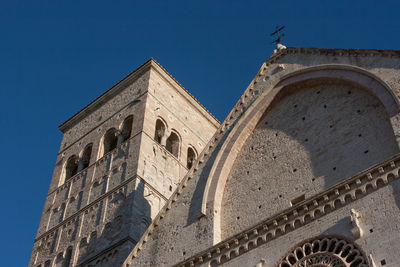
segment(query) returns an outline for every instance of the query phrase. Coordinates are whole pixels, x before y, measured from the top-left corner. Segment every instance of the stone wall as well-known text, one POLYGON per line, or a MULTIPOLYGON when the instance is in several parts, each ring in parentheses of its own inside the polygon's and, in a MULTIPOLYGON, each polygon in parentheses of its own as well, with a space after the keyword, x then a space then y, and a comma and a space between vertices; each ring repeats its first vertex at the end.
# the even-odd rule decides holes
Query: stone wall
MULTIPOLYGON (((376 263, 395 265, 398 238, 383 219, 386 213, 392 221, 398 220, 398 193, 391 194, 386 191, 392 186, 397 188, 399 153, 394 161, 383 161, 398 151, 399 136, 398 102, 399 82, 400 55, 398 51, 290 48, 275 54, 263 64, 250 84, 200 155, 193 169, 186 175, 164 207, 125 261, 123 266, 173 266, 210 266, 225 264, 229 266, 274 266, 295 244, 320 235, 336 235, 343 230, 345 239, 350 231, 352 236, 350 241, 364 247, 364 241, 371 235, 371 246, 366 246, 365 253, 371 253, 376 263), (301 87, 297 96, 293 93, 279 99, 288 106, 272 105, 268 112, 264 112, 285 83, 301 78, 302 72, 310 80, 323 77, 324 82, 301 87), (268 190, 257 195, 251 189, 259 190, 250 182, 253 175, 260 178, 270 174, 264 165, 276 147, 282 147, 281 163, 270 163, 273 174, 279 177, 273 186, 267 186, 271 179, 265 181, 262 190, 268 190), (369 216, 364 222, 374 227, 364 229, 364 234, 361 238, 354 235, 354 221, 349 225, 352 207, 362 218, 369 216), (239 215, 247 224, 221 237, 221 216, 225 211, 227 216, 223 219, 234 221, 239 215), (226 189, 236 198, 237 209, 223 210, 230 197, 223 198, 226 189), (379 235, 378 231, 383 231, 391 241, 379 250, 379 235), (268 114, 276 116, 276 125, 270 128, 257 122, 269 119, 268 114), (315 170, 312 163, 319 161, 327 169, 313 178, 315 170), (260 254, 252 254, 258 247, 270 243, 272 251, 260 250, 260 254), (235 172, 242 181, 237 184, 226 184, 235 172), (312 131, 320 130, 332 137, 325 139, 312 131), (289 111, 296 103, 303 108, 299 112, 289 111), (362 169, 373 168, 359 176, 350 177, 362 169), (308 136, 293 135, 291 126, 308 136), (319 88, 327 94, 319 99, 315 90, 319 88), (320 151, 333 158, 315 157, 320 151), (284 200, 274 200, 282 189, 284 200), (297 185, 305 183, 296 189, 303 190, 300 195, 295 192, 297 185), (318 138, 318 143, 311 143, 311 138, 318 138), (324 129, 312 128, 327 124, 324 129), (316 115, 321 113, 323 118, 319 121, 316 115), (381 163, 376 168, 369 164, 381 163), (354 134, 347 135, 343 128, 354 134), (321 70, 320 76, 315 75, 317 70, 321 70), (386 207, 386 197, 391 199, 386 207), (353 109, 357 105, 364 109, 353 109), (374 212, 368 212, 372 205, 374 212), (369 115, 362 112, 368 109, 369 115), (251 139, 255 142, 251 148, 251 139), (295 146, 290 151, 289 145, 295 146), (262 198, 270 199, 269 203, 262 198), (301 176, 305 179, 296 179, 301 176)), ((231 227, 227 222, 224 227, 231 227)))
POLYGON ((267 110, 239 153, 227 181, 222 202, 221 229, 223 239, 228 237, 249 227, 262 217, 267 218, 282 210, 291 207, 291 205, 308 198, 371 166, 386 160, 399 152, 389 117, 379 100, 363 89, 348 85, 325 80, 315 84, 304 84, 283 89, 281 95, 277 97, 267 110))
MULTIPOLYGON (((189 146, 200 151, 218 126, 218 122, 164 70, 155 61, 150 60, 59 127, 65 132, 61 145, 34 246, 29 266, 63 266, 68 263, 81 266, 116 266, 122 263, 130 251, 138 241, 187 171, 187 163, 186 151, 189 146), (180 140, 179 154, 173 156, 164 145, 158 144, 155 140, 155 123, 158 117, 164 117, 169 123, 169 129, 179 132, 180 140), (151 75, 152 87, 157 80, 157 89, 174 97, 173 102, 169 98, 159 101, 149 90, 149 81, 151 75), (195 122, 183 123, 183 114, 174 109, 173 105, 180 105, 195 122), (155 118, 153 110, 157 107, 161 110, 155 118), (198 123, 203 123, 204 128, 201 132, 198 123), (130 119, 132 126, 125 127, 130 119)), ((156 97, 166 97, 162 94, 156 97)))
POLYGON ((302 227, 281 236, 267 243, 247 252, 244 256, 234 258, 221 266, 257 266, 257 264, 264 263, 258 266, 276 266, 279 260, 285 256, 297 243, 314 237, 330 235, 338 237, 343 237, 349 240, 354 240, 355 244, 359 245, 366 256, 373 255, 375 266, 384 266, 393 267, 398 266, 399 260, 398 261, 399 233, 400 229, 398 224, 394 223, 400 220, 400 181, 396 180, 391 184, 387 186, 369 194, 363 198, 337 210, 302 227), (354 236, 352 232, 351 213, 352 209, 358 212, 360 216, 360 223, 363 234, 360 238, 354 236))

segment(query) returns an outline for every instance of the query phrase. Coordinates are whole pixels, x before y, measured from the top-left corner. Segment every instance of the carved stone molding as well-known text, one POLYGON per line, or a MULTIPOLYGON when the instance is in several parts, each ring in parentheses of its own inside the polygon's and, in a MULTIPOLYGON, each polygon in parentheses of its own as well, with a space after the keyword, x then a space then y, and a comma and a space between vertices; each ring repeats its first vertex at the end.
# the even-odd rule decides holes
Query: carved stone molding
MULTIPOLYGON (((273 55, 263 63, 260 69, 257 73, 226 118, 220 125, 219 129, 205 146, 204 150, 200 154, 193 167, 184 177, 168 201, 160 211, 158 215, 154 220, 125 261, 123 266, 129 266, 134 258, 136 258, 143 245, 148 239, 160 222, 171 208, 173 203, 177 200, 188 183, 207 160, 221 139, 232 130, 231 127, 246 111, 256 98, 254 90, 255 86, 263 77, 267 80, 270 78, 263 76, 270 65, 275 64, 279 59, 287 54, 298 54, 296 53, 308 54, 342 56, 349 56, 351 55, 359 57, 371 56, 394 57, 400 58, 400 51, 392 50, 366 50, 344 49, 328 49, 306 48, 289 47, 273 55)), ((191 259, 177 265, 183 265, 198 262, 203 262, 204 259, 211 258, 211 254, 208 250, 202 257, 197 255, 195 260, 191 259)), ((375 180, 375 185, 369 184, 374 190, 378 188, 375 180)), ((394 178, 398 178, 397 172, 394 178)), ((396 158, 400 158, 400 153, 396 158)), ((340 199, 341 204, 344 199, 340 199)), ((201 210, 205 209, 205 205, 201 210)))
POLYGON ((324 236, 312 239, 302 242, 288 252, 276 265, 276 267, 368 267, 368 261, 364 254, 355 244, 343 238, 327 236, 324 236))
MULTIPOLYGON (((224 263, 249 251, 312 222, 322 217, 367 195, 372 192, 389 184, 389 182, 399 178, 400 164, 400 153, 392 158, 342 182, 330 188, 311 198, 307 199, 284 211, 262 222, 257 225, 221 242, 214 246, 184 261, 177 264, 176 266, 193 266, 207 262, 212 266, 216 266, 224 263)), ((150 226, 149 231, 155 230, 150 226)))
POLYGON ((125 195, 124 188, 126 186, 137 177, 141 178, 137 175, 136 175, 129 178, 122 183, 111 190, 98 197, 98 198, 72 215, 50 229, 35 238, 34 242, 36 242, 42 239, 47 237, 52 234, 59 228, 67 224, 69 224, 73 223, 77 220, 79 220, 79 216, 84 213, 86 213, 96 205, 97 205, 106 198, 111 196, 112 198, 117 193, 121 193, 125 195))

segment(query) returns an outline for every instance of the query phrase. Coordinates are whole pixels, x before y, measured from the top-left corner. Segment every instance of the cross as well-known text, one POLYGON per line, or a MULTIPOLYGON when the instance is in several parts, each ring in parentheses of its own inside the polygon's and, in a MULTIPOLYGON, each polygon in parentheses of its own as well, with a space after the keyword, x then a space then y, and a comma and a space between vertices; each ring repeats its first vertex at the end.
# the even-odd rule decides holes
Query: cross
POLYGON ((271 43, 274 43, 279 44, 281 41, 281 37, 285 36, 283 35, 285 34, 279 32, 281 31, 286 27, 284 26, 280 26, 282 27, 276 26, 276 30, 272 33, 269 35, 272 36, 276 34, 277 36, 276 40, 275 40, 271 43))

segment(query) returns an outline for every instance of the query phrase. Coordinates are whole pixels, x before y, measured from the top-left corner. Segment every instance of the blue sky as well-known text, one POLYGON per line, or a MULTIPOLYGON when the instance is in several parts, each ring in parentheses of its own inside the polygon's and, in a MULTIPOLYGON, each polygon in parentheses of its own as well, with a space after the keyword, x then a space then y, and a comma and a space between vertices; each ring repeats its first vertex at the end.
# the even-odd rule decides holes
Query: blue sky
POLYGON ((0 155, 2 185, 0 191, 2 210, 0 223, 1 235, 2 266, 26 266, 28 262, 62 135, 57 126, 152 56, 161 64, 207 108, 222 121, 257 71, 262 62, 268 58, 273 49, 269 35, 277 25, 286 25, 284 44, 289 46, 341 48, 400 49, 399 1, 234 1, 37 1, 0 1, 0 76, 1 146, 5 151, 0 155))

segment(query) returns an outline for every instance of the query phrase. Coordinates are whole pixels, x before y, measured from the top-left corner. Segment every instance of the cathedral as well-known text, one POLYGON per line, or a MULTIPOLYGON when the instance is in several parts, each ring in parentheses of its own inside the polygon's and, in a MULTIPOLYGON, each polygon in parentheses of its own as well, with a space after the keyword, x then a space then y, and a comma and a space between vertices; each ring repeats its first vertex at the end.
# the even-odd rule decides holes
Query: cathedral
POLYGON ((161 266, 346 267, 396 267, 400 265, 400 102, 400 51, 386 50, 330 49, 288 47, 278 44, 272 55, 264 62, 222 124, 155 60, 149 60, 59 126, 63 136, 32 251, 29 267, 100 266, 104 267, 161 266))

